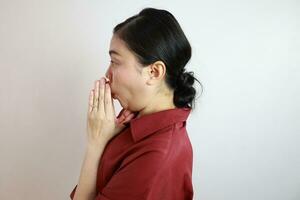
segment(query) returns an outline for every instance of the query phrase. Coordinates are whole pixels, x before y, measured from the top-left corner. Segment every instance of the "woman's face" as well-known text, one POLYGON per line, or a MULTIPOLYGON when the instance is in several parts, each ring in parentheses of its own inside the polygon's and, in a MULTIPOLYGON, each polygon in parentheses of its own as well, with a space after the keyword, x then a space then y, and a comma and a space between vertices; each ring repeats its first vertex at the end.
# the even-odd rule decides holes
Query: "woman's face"
POLYGON ((112 92, 112 98, 117 99, 123 108, 128 109, 134 112, 139 111, 145 107, 150 100, 148 97, 150 97, 150 90, 146 83, 149 76, 147 76, 147 67, 143 67, 139 64, 134 55, 126 46, 123 40, 119 39, 117 35, 113 35, 112 40, 111 38, 109 53, 110 51, 111 62, 107 70, 105 75, 110 79, 110 84, 112 92))

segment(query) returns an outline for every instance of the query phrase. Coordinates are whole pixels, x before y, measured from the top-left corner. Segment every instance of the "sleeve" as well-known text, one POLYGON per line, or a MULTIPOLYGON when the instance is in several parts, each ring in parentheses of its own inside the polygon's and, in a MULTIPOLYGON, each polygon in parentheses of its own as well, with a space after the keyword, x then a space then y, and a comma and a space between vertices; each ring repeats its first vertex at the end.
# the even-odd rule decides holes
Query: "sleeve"
POLYGON ((112 177, 105 187, 100 191, 96 197, 96 200, 116 200, 120 199, 125 200, 139 200, 154 199, 151 193, 153 187, 160 187, 160 185, 154 183, 159 173, 165 158, 165 154, 164 152, 152 150, 153 151, 148 151, 138 155, 129 157, 123 161, 120 167, 112 177))
MULTIPOLYGON (((77 184, 72 191, 69 196, 71 199, 72 200, 73 200, 76 190, 77 186, 77 184)), ((122 109, 119 113, 117 117, 117 118, 120 117, 125 110, 126 109, 122 109)), ((124 124, 126 125, 124 126, 128 127, 129 126, 129 122, 124 124)), ((104 197, 100 197, 105 200, 107 198, 104 197)))

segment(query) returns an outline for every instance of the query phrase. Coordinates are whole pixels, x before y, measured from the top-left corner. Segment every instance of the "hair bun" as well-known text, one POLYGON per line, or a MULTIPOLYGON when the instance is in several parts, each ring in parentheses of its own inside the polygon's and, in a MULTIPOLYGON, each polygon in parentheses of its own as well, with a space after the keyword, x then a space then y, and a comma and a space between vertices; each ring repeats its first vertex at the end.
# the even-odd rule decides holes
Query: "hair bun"
POLYGON ((194 82, 194 72, 182 72, 184 73, 180 73, 176 82, 176 89, 179 88, 186 87, 184 88, 193 86, 194 82))
MULTIPOLYGON (((193 72, 184 72, 179 75, 177 80, 176 83, 176 87, 174 91, 174 99, 177 105, 181 107, 185 107, 191 102, 192 102, 195 96, 196 92, 195 88, 193 86, 195 80, 193 72)), ((188 105, 188 107, 192 107, 192 105, 188 105)))

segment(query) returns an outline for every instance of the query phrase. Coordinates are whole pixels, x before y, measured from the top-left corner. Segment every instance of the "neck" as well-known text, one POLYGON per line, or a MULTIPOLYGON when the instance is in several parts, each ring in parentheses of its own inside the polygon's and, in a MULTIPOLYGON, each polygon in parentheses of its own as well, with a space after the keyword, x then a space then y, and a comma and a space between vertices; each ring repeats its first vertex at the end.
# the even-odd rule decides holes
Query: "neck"
POLYGON ((141 110, 140 111, 137 116, 137 118, 141 117, 141 116, 153 113, 160 111, 171 109, 177 108, 176 107, 173 102, 173 93, 171 92, 169 93, 165 93, 162 95, 158 95, 153 98, 155 100, 151 102, 151 103, 141 110))

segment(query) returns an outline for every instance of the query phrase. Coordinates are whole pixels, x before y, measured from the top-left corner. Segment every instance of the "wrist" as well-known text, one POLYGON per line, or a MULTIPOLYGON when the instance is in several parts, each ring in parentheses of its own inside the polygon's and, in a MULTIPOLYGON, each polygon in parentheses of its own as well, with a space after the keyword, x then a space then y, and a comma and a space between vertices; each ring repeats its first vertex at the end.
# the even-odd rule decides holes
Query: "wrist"
POLYGON ((86 148, 86 152, 90 154, 91 152, 91 154, 95 153, 99 153, 104 150, 105 147, 107 143, 105 142, 103 142, 99 144, 87 144, 86 148))

